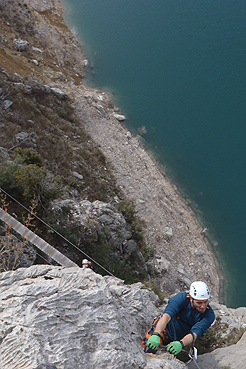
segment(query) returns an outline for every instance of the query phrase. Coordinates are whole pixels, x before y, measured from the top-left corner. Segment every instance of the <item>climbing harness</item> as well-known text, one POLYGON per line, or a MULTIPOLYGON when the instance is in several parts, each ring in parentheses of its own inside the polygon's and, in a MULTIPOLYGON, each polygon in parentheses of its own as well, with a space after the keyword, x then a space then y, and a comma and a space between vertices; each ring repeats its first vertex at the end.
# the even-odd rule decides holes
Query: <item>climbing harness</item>
MULTIPOLYGON (((154 332, 154 330, 158 322, 161 317, 161 315, 159 315, 155 317, 152 323, 150 330, 148 330, 146 334, 141 343, 141 345, 144 349, 144 352, 149 353, 156 353, 157 350, 154 350, 147 347, 147 345, 146 345, 148 340, 154 332)), ((160 339, 160 347, 164 347, 167 346, 168 343, 170 343, 170 339, 169 338, 166 330, 165 330, 159 335, 160 339)))

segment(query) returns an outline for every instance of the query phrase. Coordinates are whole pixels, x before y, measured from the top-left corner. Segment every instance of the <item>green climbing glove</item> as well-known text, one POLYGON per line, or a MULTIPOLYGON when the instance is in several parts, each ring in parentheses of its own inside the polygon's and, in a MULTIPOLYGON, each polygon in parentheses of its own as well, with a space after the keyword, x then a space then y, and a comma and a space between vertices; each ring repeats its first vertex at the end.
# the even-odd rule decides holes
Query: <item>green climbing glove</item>
POLYGON ((149 339, 148 338, 147 345, 148 347, 154 350, 158 350, 160 343, 160 338, 157 334, 153 333, 149 339))
POLYGON ((176 355, 178 355, 181 351, 184 346, 183 346, 182 342, 178 341, 173 341, 175 342, 171 342, 167 347, 167 351, 168 351, 173 354, 176 355))

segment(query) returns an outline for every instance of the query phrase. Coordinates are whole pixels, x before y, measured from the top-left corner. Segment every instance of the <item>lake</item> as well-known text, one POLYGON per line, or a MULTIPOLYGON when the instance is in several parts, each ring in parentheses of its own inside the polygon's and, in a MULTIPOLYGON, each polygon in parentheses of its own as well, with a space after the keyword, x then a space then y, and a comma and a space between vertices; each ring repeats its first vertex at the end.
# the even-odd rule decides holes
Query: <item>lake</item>
POLYGON ((129 129, 137 133, 139 128, 144 126, 147 132, 144 136, 147 146, 155 155, 160 164, 165 166, 170 177, 177 185, 185 196, 190 199, 198 215, 209 230, 208 233, 226 277, 226 290, 225 303, 230 307, 246 306, 246 258, 245 240, 246 236, 245 189, 246 173, 244 161, 246 157, 245 137, 246 133, 246 71, 245 67, 246 51, 246 2, 241 0, 103 0, 63 0, 66 10, 66 20, 71 28, 75 27, 90 65, 86 79, 89 84, 111 93, 114 101, 127 118, 126 123, 129 129))

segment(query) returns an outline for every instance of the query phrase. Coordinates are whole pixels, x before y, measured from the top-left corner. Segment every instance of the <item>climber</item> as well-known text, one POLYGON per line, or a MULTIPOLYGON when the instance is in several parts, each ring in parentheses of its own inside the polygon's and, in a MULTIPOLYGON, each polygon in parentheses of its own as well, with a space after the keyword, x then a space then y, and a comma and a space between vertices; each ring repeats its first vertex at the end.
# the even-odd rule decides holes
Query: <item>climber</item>
POLYGON ((142 347, 149 353, 156 353, 160 345, 163 346, 167 346, 167 351, 175 355, 178 355, 184 347, 190 344, 194 345, 196 340, 204 334, 214 321, 215 315, 207 300, 210 298, 210 293, 206 284, 201 281, 196 281, 191 284, 189 293, 181 292, 170 298, 162 316, 155 320, 151 328, 142 342, 142 347))
POLYGON ((92 269, 92 263, 86 259, 83 259, 82 264, 82 268, 88 268, 92 269))

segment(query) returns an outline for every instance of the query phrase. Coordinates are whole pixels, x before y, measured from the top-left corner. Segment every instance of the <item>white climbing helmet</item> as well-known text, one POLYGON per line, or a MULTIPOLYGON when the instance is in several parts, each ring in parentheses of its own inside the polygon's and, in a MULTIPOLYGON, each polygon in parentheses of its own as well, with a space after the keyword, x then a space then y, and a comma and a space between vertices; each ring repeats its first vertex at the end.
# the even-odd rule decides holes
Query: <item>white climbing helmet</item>
POLYGON ((198 300, 206 300, 210 298, 210 292, 207 285, 204 282, 200 281, 196 281, 192 283, 190 287, 190 291, 189 293, 192 298, 198 300))
POLYGON ((87 259, 83 259, 82 264, 83 265, 84 265, 88 264, 88 260, 87 259))

